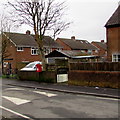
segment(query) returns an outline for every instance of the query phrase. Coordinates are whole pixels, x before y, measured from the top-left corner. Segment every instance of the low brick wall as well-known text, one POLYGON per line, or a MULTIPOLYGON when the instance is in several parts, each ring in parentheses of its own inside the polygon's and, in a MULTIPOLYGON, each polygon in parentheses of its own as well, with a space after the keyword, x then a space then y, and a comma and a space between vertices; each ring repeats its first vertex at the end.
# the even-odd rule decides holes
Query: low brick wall
POLYGON ((25 71, 19 71, 18 74, 19 79, 22 80, 29 80, 41 82, 55 83, 56 83, 56 73, 53 71, 47 71, 43 72, 45 71, 38 73, 39 72, 25 71))
POLYGON ((116 88, 120 88, 120 72, 110 72, 94 71, 84 71, 76 70, 72 70, 70 71, 69 72, 69 76, 68 74, 69 78, 68 77, 69 81, 69 84, 75 85, 88 86, 94 86, 105 87, 116 88))

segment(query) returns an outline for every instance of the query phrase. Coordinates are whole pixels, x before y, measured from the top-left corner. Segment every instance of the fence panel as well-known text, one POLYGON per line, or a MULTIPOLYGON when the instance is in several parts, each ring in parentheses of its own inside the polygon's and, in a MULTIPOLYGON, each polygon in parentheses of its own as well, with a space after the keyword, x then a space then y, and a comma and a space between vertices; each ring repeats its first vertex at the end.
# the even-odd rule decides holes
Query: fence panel
POLYGON ((100 71, 120 71, 120 62, 96 62, 94 63, 70 63, 69 67, 70 65, 70 68, 68 69, 73 70, 85 70, 100 71))

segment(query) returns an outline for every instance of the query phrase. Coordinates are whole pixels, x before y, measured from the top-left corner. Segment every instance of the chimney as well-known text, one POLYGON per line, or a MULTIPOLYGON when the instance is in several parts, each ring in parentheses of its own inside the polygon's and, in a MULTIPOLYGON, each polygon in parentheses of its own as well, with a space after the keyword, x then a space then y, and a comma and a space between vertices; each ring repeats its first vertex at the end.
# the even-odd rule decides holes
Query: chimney
POLYGON ((72 35, 71 40, 75 40, 75 36, 73 36, 72 35))
POLYGON ((105 40, 101 40, 102 44, 104 41, 105 40))
POLYGON ((30 31, 28 29, 26 32, 27 35, 30 35, 30 31))

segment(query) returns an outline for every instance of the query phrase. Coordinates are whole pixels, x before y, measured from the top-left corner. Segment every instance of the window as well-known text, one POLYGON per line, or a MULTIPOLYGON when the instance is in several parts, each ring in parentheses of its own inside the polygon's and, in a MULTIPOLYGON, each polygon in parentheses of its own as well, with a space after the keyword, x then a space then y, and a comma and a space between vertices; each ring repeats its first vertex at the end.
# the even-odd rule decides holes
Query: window
POLYGON ((36 48, 31 48, 31 55, 38 55, 38 49, 36 48))
POLYGON ((81 53, 85 53, 85 50, 81 50, 81 53))
POLYGON ((44 48, 44 52, 46 56, 47 55, 51 52, 52 52, 52 49, 50 48, 44 48))
POLYGON ((92 52, 92 50, 88 50, 88 53, 91 54, 92 52))
POLYGON ((95 50, 95 53, 98 53, 98 50, 95 50))
POLYGON ((23 51, 23 47, 17 47, 17 51, 23 51))
POLYGON ((57 48, 58 52, 59 51, 63 50, 61 48, 57 48))
POLYGON ((88 44, 90 42, 86 41, 84 41, 88 44))
POLYGON ((7 67, 8 63, 9 62, 4 62, 3 65, 3 67, 7 67))
POLYGON ((112 62, 120 62, 120 53, 119 55, 117 54, 113 54, 112 57, 112 62))

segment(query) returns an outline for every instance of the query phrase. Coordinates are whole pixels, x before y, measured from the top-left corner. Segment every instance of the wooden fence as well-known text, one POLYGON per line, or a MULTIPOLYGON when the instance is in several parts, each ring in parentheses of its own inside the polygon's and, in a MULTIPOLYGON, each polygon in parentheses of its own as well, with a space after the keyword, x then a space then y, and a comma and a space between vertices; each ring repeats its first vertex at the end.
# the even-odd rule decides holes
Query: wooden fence
POLYGON ((96 62, 92 63, 70 63, 69 68, 69 70, 87 70, 90 71, 88 70, 93 71, 120 71, 120 62, 96 62))

